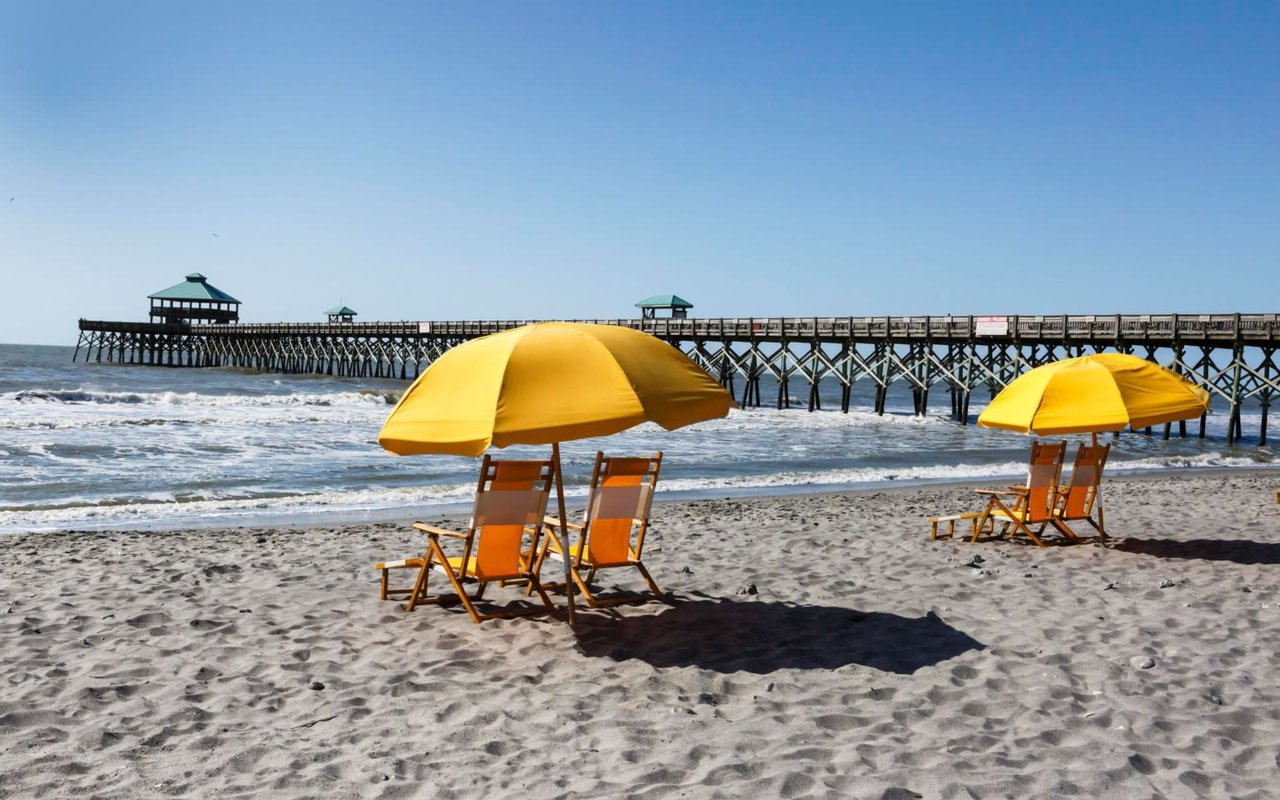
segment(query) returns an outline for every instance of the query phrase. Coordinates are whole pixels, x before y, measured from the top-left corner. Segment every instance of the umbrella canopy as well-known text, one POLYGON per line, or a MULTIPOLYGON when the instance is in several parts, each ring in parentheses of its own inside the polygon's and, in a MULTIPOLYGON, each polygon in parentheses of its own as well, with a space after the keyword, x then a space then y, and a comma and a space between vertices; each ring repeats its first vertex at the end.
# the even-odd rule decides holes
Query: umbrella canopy
POLYGON ((733 405, 731 395, 675 347, 645 333, 622 327, 547 321, 468 341, 442 354, 406 391, 382 427, 378 442, 388 451, 402 455, 427 453, 478 456, 491 445, 544 444, 612 434, 650 420, 669 430, 696 422, 725 416, 733 405))
POLYGON ((1104 353, 1061 360, 1032 369, 1007 385, 992 401, 976 421, 981 426, 1042 435, 1050 435, 1121 430, 1128 426, 1139 428, 1198 416, 1209 409, 1209 393, 1169 369, 1134 356, 1117 353, 1104 353))

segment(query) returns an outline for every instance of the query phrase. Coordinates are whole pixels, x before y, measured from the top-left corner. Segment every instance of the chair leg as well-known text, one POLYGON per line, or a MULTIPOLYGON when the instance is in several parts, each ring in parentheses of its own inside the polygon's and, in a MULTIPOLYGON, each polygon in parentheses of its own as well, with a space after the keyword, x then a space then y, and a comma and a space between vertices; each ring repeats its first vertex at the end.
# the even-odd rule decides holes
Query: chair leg
POLYGON ((989 529, 994 534, 994 520, 990 515, 988 507, 974 523, 970 539, 970 543, 977 542, 980 535, 981 535, 989 529))
MULTIPOLYGON (((471 599, 466 592, 462 580, 446 562, 445 569, 446 575, 449 579, 460 601, 476 624, 480 624, 484 618, 478 613, 471 599)), ((485 585, 482 582, 481 589, 485 585)))
POLYGON ((634 564, 645 579, 657 600, 662 600, 664 596, 662 592, 648 571, 642 563, 638 561, 634 564))
POLYGON ((998 497, 992 496, 987 507, 975 526, 971 541, 975 543, 989 522, 992 535, 997 536, 1004 536, 1009 530, 1011 525, 1015 526, 1014 533, 1020 525, 1017 521, 1019 515, 1016 504, 1014 509, 1009 509, 998 497), (997 534, 995 531, 995 517, 993 512, 999 511, 1005 520, 997 534))
MULTIPOLYGON (((533 563, 531 569, 531 573, 536 576, 540 576, 540 572, 547 555, 550 544, 550 539, 552 534, 548 531, 546 536, 541 542, 538 552, 530 554, 533 563)), ((532 581, 525 586, 525 592, 526 597, 531 597, 534 590, 532 581)))
MULTIPOLYGON (((1032 531, 1029 525, 1020 520, 1014 520, 1015 531, 1021 529, 1038 547, 1045 547, 1044 543, 1039 537, 1036 532, 1032 531)), ((1043 531, 1045 525, 1041 525, 1039 532, 1043 531)))
POLYGON ((405 607, 405 612, 412 612, 419 600, 427 598, 427 586, 429 573, 432 565, 432 555, 429 551, 420 570, 405 607))
POLYGON ((380 599, 385 601, 388 596, 388 592, 389 570, 384 567, 381 571, 381 586, 380 599))
POLYGON ((555 607, 550 598, 535 574, 529 577, 529 583, 531 588, 537 591, 548 613, 554 612, 555 607))
POLYGON ((594 575, 594 568, 589 574, 588 578, 584 579, 577 568, 573 568, 570 572, 573 582, 577 586, 579 593, 587 602, 591 608, 598 608, 602 605, 593 594, 590 589, 590 575, 594 575))
POLYGON ((1055 517, 1051 522, 1054 528, 1065 535, 1068 538, 1074 542, 1078 542, 1079 538, 1071 528, 1067 525, 1065 521, 1055 517))
POLYGON ((391 590, 392 592, 403 591, 409 592, 408 602, 405 607, 406 612, 412 611, 418 605, 442 605, 453 602, 452 598, 448 596, 429 597, 428 588, 429 576, 432 568, 437 566, 442 569, 453 584, 459 597, 465 597, 464 593, 454 577, 452 569, 448 565, 447 557, 437 541, 433 541, 424 557, 424 563, 412 590, 391 590))
MULTIPOLYGON (((575 583, 579 588, 580 593, 592 608, 600 608, 626 604, 647 602, 647 598, 642 593, 623 597, 602 599, 591 592, 590 585, 599 569, 592 567, 586 576, 582 576, 575 570, 574 575, 575 583)), ((637 569, 646 582, 655 599, 660 600, 664 599, 664 594, 645 566, 640 561, 634 561, 629 564, 637 569)))

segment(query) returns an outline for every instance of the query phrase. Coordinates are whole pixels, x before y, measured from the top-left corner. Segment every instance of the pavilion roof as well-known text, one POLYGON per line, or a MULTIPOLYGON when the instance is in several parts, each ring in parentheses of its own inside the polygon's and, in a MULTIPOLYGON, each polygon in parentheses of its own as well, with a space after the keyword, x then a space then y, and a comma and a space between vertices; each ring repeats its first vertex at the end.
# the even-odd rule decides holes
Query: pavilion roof
POLYGON ((663 295, 655 295, 645 299, 635 304, 638 308, 692 308, 693 304, 673 294, 667 294, 663 295))
POLYGON ((200 273, 196 272, 187 275, 185 281, 147 296, 151 299, 160 299, 215 302, 241 304, 239 300, 209 284, 206 277, 200 273))

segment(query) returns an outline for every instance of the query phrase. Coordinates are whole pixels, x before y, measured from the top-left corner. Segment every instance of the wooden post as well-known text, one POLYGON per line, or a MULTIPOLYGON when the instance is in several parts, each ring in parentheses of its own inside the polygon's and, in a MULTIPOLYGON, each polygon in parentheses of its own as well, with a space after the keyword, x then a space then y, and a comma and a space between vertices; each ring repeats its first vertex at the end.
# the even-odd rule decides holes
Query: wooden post
POLYGON ((1259 447, 1265 447, 1267 443, 1267 436, 1268 416, 1270 401, 1269 396, 1264 395, 1261 404, 1261 415, 1260 430, 1259 447))
POLYGON ((558 442, 552 444, 552 456, 554 464, 554 479, 555 483, 560 536, 562 536, 561 547, 564 558, 564 579, 567 604, 567 622, 572 626, 575 622, 574 586, 573 576, 572 549, 570 534, 567 528, 567 518, 565 506, 561 456, 558 442))

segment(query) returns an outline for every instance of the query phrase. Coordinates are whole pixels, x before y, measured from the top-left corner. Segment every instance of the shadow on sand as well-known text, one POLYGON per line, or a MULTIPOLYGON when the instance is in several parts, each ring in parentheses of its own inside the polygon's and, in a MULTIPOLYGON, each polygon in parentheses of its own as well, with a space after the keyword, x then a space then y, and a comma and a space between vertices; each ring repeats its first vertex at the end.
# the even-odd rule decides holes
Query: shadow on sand
POLYGON ((781 669, 832 669, 854 664, 900 674, 910 674, 921 668, 938 664, 970 650, 982 650, 984 645, 930 613, 920 619, 879 612, 863 612, 846 608, 710 598, 674 601, 669 608, 655 615, 604 617, 584 613, 574 630, 584 655, 622 660, 639 659, 659 668, 690 666, 725 673, 740 671, 765 674, 781 669))
POLYGON ((1241 564, 1280 565, 1280 543, 1258 542, 1247 540, 1210 540, 1196 539, 1192 540, 1144 539, 1127 538, 1112 545, 1113 550, 1153 556, 1161 558, 1196 559, 1212 561, 1227 561, 1241 564))

